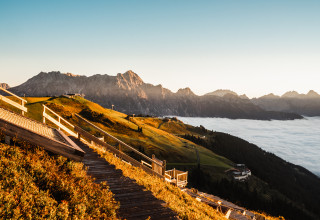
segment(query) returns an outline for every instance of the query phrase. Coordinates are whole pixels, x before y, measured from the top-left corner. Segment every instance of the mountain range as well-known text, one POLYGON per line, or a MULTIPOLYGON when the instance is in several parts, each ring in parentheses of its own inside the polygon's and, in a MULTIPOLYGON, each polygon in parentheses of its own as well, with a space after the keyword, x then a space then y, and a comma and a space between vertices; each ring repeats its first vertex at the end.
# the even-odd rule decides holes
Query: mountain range
POLYGON ((259 98, 250 99, 252 103, 268 111, 273 111, 290 112, 295 113, 306 116, 320 116, 320 95, 311 89, 307 94, 300 94, 295 91, 291 91, 286 93, 281 96, 277 96, 273 94, 266 95, 259 98))
POLYGON ((270 119, 286 120, 299 119, 303 117, 293 111, 283 111, 283 109, 271 108, 265 108, 263 97, 251 100, 245 95, 238 96, 237 94, 229 90, 220 90, 200 96, 193 93, 190 88, 180 89, 175 93, 165 88, 161 85, 154 85, 144 82, 137 74, 132 71, 128 71, 123 74, 119 73, 115 76, 97 74, 89 77, 55 71, 56 72, 42 72, 31 78, 21 85, 11 88, 10 91, 22 96, 58 96, 66 94, 77 93, 84 94, 86 98, 98 103, 103 106, 109 108, 113 105, 115 110, 131 114, 158 115, 156 116, 172 115, 192 117, 222 117, 234 119, 240 118, 247 119, 272 120, 270 119))

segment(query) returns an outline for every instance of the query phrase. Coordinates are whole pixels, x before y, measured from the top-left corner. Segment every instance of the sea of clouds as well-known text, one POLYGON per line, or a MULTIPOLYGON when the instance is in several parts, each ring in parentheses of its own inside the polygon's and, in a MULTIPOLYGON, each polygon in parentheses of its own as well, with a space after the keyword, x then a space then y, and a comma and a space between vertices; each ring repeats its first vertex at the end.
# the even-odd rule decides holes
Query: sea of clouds
POLYGON ((235 120, 223 118, 209 118, 187 117, 178 117, 182 122, 195 126, 201 125, 210 130, 228 133, 246 140, 256 145, 269 152, 271 152, 284 159, 294 164, 301 165, 317 175, 320 176, 320 117, 307 117, 301 120, 293 120, 287 121, 273 120, 269 121, 253 120, 239 119, 235 120))

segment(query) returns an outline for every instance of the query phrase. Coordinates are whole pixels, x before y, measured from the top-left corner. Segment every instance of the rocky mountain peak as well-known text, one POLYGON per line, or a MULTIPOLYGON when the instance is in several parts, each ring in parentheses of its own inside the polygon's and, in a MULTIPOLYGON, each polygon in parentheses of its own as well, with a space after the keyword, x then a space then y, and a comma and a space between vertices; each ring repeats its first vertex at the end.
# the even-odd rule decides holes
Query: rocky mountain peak
POLYGON ((320 96, 318 93, 313 90, 311 90, 305 95, 309 98, 319 98, 320 96))
POLYGON ((242 99, 249 100, 249 97, 245 94, 238 96, 242 99))
POLYGON ((205 94, 206 95, 212 95, 222 97, 228 94, 229 94, 233 95, 238 96, 238 94, 230 90, 222 89, 218 89, 220 90, 217 90, 213 92, 205 94))
POLYGON ((185 87, 187 88, 179 89, 176 94, 178 95, 185 96, 195 96, 195 95, 189 87, 185 87))
POLYGON ((271 94, 265 95, 259 98, 266 99, 276 99, 281 97, 276 95, 273 94, 273 93, 269 93, 271 94))
POLYGON ((144 84, 143 80, 135 73, 132 71, 130 70, 122 74, 120 73, 118 73, 116 77, 117 79, 117 83, 120 88, 125 88, 129 90, 136 88, 144 84))
POLYGON ((65 73, 65 75, 72 77, 79 77, 81 75, 78 75, 70 73, 65 73))
POLYGON ((298 92, 294 91, 289 91, 287 92, 280 97, 285 98, 296 98, 300 96, 300 94, 298 92))

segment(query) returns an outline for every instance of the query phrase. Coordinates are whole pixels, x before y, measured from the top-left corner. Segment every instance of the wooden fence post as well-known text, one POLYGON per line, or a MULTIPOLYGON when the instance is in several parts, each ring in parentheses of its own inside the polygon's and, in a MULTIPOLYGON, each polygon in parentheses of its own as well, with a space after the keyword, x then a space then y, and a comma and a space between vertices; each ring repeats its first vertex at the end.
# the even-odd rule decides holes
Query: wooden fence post
POLYGON ((7 135, 5 135, 5 143, 8 145, 12 144, 11 143, 11 137, 7 135))
POLYGON ((154 159, 155 161, 155 156, 156 155, 152 154, 152 170, 155 170, 155 166, 154 159))
MULTIPOLYGON (((61 118, 59 116, 58 119, 59 124, 61 124, 61 118)), ((61 130, 59 125, 58 128, 60 130, 61 130)))
POLYGON ((42 114, 43 118, 43 123, 45 124, 46 123, 45 114, 46 108, 44 104, 43 107, 44 108, 43 111, 43 116, 42 114))
MULTIPOLYGON (((23 108, 24 106, 24 101, 21 100, 21 104, 23 108)), ((24 110, 22 110, 22 114, 24 117, 24 110)))
POLYGON ((166 160, 163 161, 162 173, 163 177, 165 175, 166 167, 166 160))

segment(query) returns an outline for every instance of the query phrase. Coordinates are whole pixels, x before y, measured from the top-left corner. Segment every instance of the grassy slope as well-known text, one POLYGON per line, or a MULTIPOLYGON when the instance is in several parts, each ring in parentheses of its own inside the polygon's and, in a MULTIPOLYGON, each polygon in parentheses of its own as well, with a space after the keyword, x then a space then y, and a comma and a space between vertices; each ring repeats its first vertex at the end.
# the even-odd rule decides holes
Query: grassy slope
POLYGON ((148 174, 140 168, 134 167, 113 156, 113 154, 98 147, 95 147, 95 150, 105 159, 112 164, 114 164, 117 168, 122 170, 124 175, 136 180, 138 184, 145 186, 147 190, 153 192, 154 196, 166 202, 169 208, 173 210, 178 214, 181 219, 204 219, 202 220, 211 219, 225 219, 221 214, 211 207, 194 199, 187 194, 183 192, 178 188, 170 184, 152 176, 148 174))
MULTIPOLYGON (((158 198, 167 202, 169 208, 173 209, 178 214, 181 219, 224 219, 224 217, 214 209, 207 205, 196 200, 185 193, 182 192, 176 187, 159 179, 149 175, 139 168, 136 168, 129 165, 114 157, 111 153, 99 148, 94 149, 103 156, 107 160, 118 168, 123 170, 124 175, 137 180, 138 184, 143 185, 149 190, 158 198)), ((30 108, 29 116, 33 117, 35 119, 39 119, 39 110, 32 106, 38 106, 45 103, 53 108, 68 118, 69 112, 75 112, 79 113, 81 109, 86 106, 90 106, 90 109, 107 114, 112 119, 114 123, 119 123, 115 126, 122 128, 123 133, 130 131, 130 129, 136 129, 137 125, 135 123, 129 122, 125 119, 126 115, 111 110, 105 109, 94 103, 88 102, 80 98, 79 102, 74 103, 67 99, 62 98, 49 100, 47 99, 40 99, 38 103, 36 98, 32 98, 32 101, 37 101, 29 104, 30 108), (129 130, 123 130, 123 124, 128 124, 129 130), (61 107, 63 104, 63 112, 61 107)), ((147 127, 144 132, 148 133, 144 138, 148 141, 148 135, 154 135, 153 128, 147 127)), ((165 143, 169 140, 165 139, 158 141, 161 143, 165 143)), ((135 137, 133 141, 130 139, 125 139, 133 142, 140 137, 135 137)), ((102 127, 111 132, 115 132, 111 129, 107 129, 103 125, 102 127)), ((156 134, 159 138, 164 131, 160 131, 160 134, 156 134)), ((116 133, 120 139, 124 136, 116 133)), ((179 138, 172 136, 171 138, 178 140, 179 138)), ((125 134, 129 137, 129 134, 125 134)))
POLYGON ((47 152, 42 149, 23 142, 18 142, 16 146, 8 146, 0 142, 0 219, 7 219, 94 219, 98 218, 105 219, 116 219, 116 211, 119 205, 114 201, 113 196, 106 184, 95 184, 92 178, 87 175, 82 163, 70 161, 61 156, 49 156, 47 152))
MULTIPOLYGON (((28 98, 29 117, 39 120, 41 120, 41 112, 38 107, 45 104, 73 123, 77 123, 76 117, 72 116, 72 113, 80 113, 84 108, 88 108, 98 113, 102 113, 104 117, 114 124, 111 126, 105 123, 95 123, 95 124, 122 140, 140 150, 142 146, 144 152, 150 156, 153 152, 159 159, 165 159, 174 166, 180 165, 184 168, 194 168, 196 163, 196 154, 195 149, 199 151, 201 167, 208 172, 212 179, 221 178, 225 177, 224 171, 230 167, 232 162, 224 157, 220 156, 205 148, 185 139, 181 138, 175 135, 190 134, 198 135, 202 133, 192 127, 193 126, 186 125, 179 121, 175 120, 165 120, 157 118, 150 118, 138 117, 127 120, 127 115, 119 112, 104 108, 96 104, 82 98, 73 99, 63 98, 28 98), (137 132, 138 127, 143 127, 143 132, 137 132)), ((132 170, 124 174, 136 179, 140 184, 144 185, 154 193, 159 198, 164 200, 170 204, 170 200, 165 195, 171 194, 174 190, 165 185, 157 188, 161 181, 150 183, 148 176, 141 175, 137 176, 131 175, 137 171, 132 170), (160 188, 165 190, 162 192, 160 188)), ((171 204, 171 208, 178 212, 182 218, 190 217, 200 215, 192 211, 190 212, 186 206, 177 209, 177 204, 182 202, 184 205, 189 204, 186 199, 183 203, 183 197, 176 191, 174 197, 177 201, 171 204)), ((109 160, 113 160, 104 152, 99 152, 109 160)), ((118 167, 126 170, 131 170, 123 164, 118 167)))
MULTIPOLYGON (((201 164, 220 168, 224 170, 229 168, 232 162, 225 158, 218 155, 207 149, 192 142, 176 136, 172 134, 173 132, 162 130, 163 126, 158 130, 159 123, 162 123, 162 120, 155 118, 132 118, 129 120, 126 119, 127 115, 110 109, 106 109, 97 104, 81 98, 72 99, 64 98, 54 98, 50 99, 46 98, 28 98, 29 117, 33 118, 40 121, 42 112, 40 106, 45 103, 56 111, 63 115, 65 118, 69 118, 73 113, 80 113, 82 109, 87 108, 91 109, 93 111, 104 114, 104 116, 114 123, 113 127, 98 123, 95 124, 127 143, 137 148, 142 148, 146 154, 150 156, 154 154, 161 159, 166 159, 169 164, 174 163, 191 164, 195 165, 197 161, 195 148, 199 152, 201 164), (138 127, 142 127, 143 132, 137 132, 138 127)), ((76 122, 76 118, 73 117, 68 120, 76 122)))

